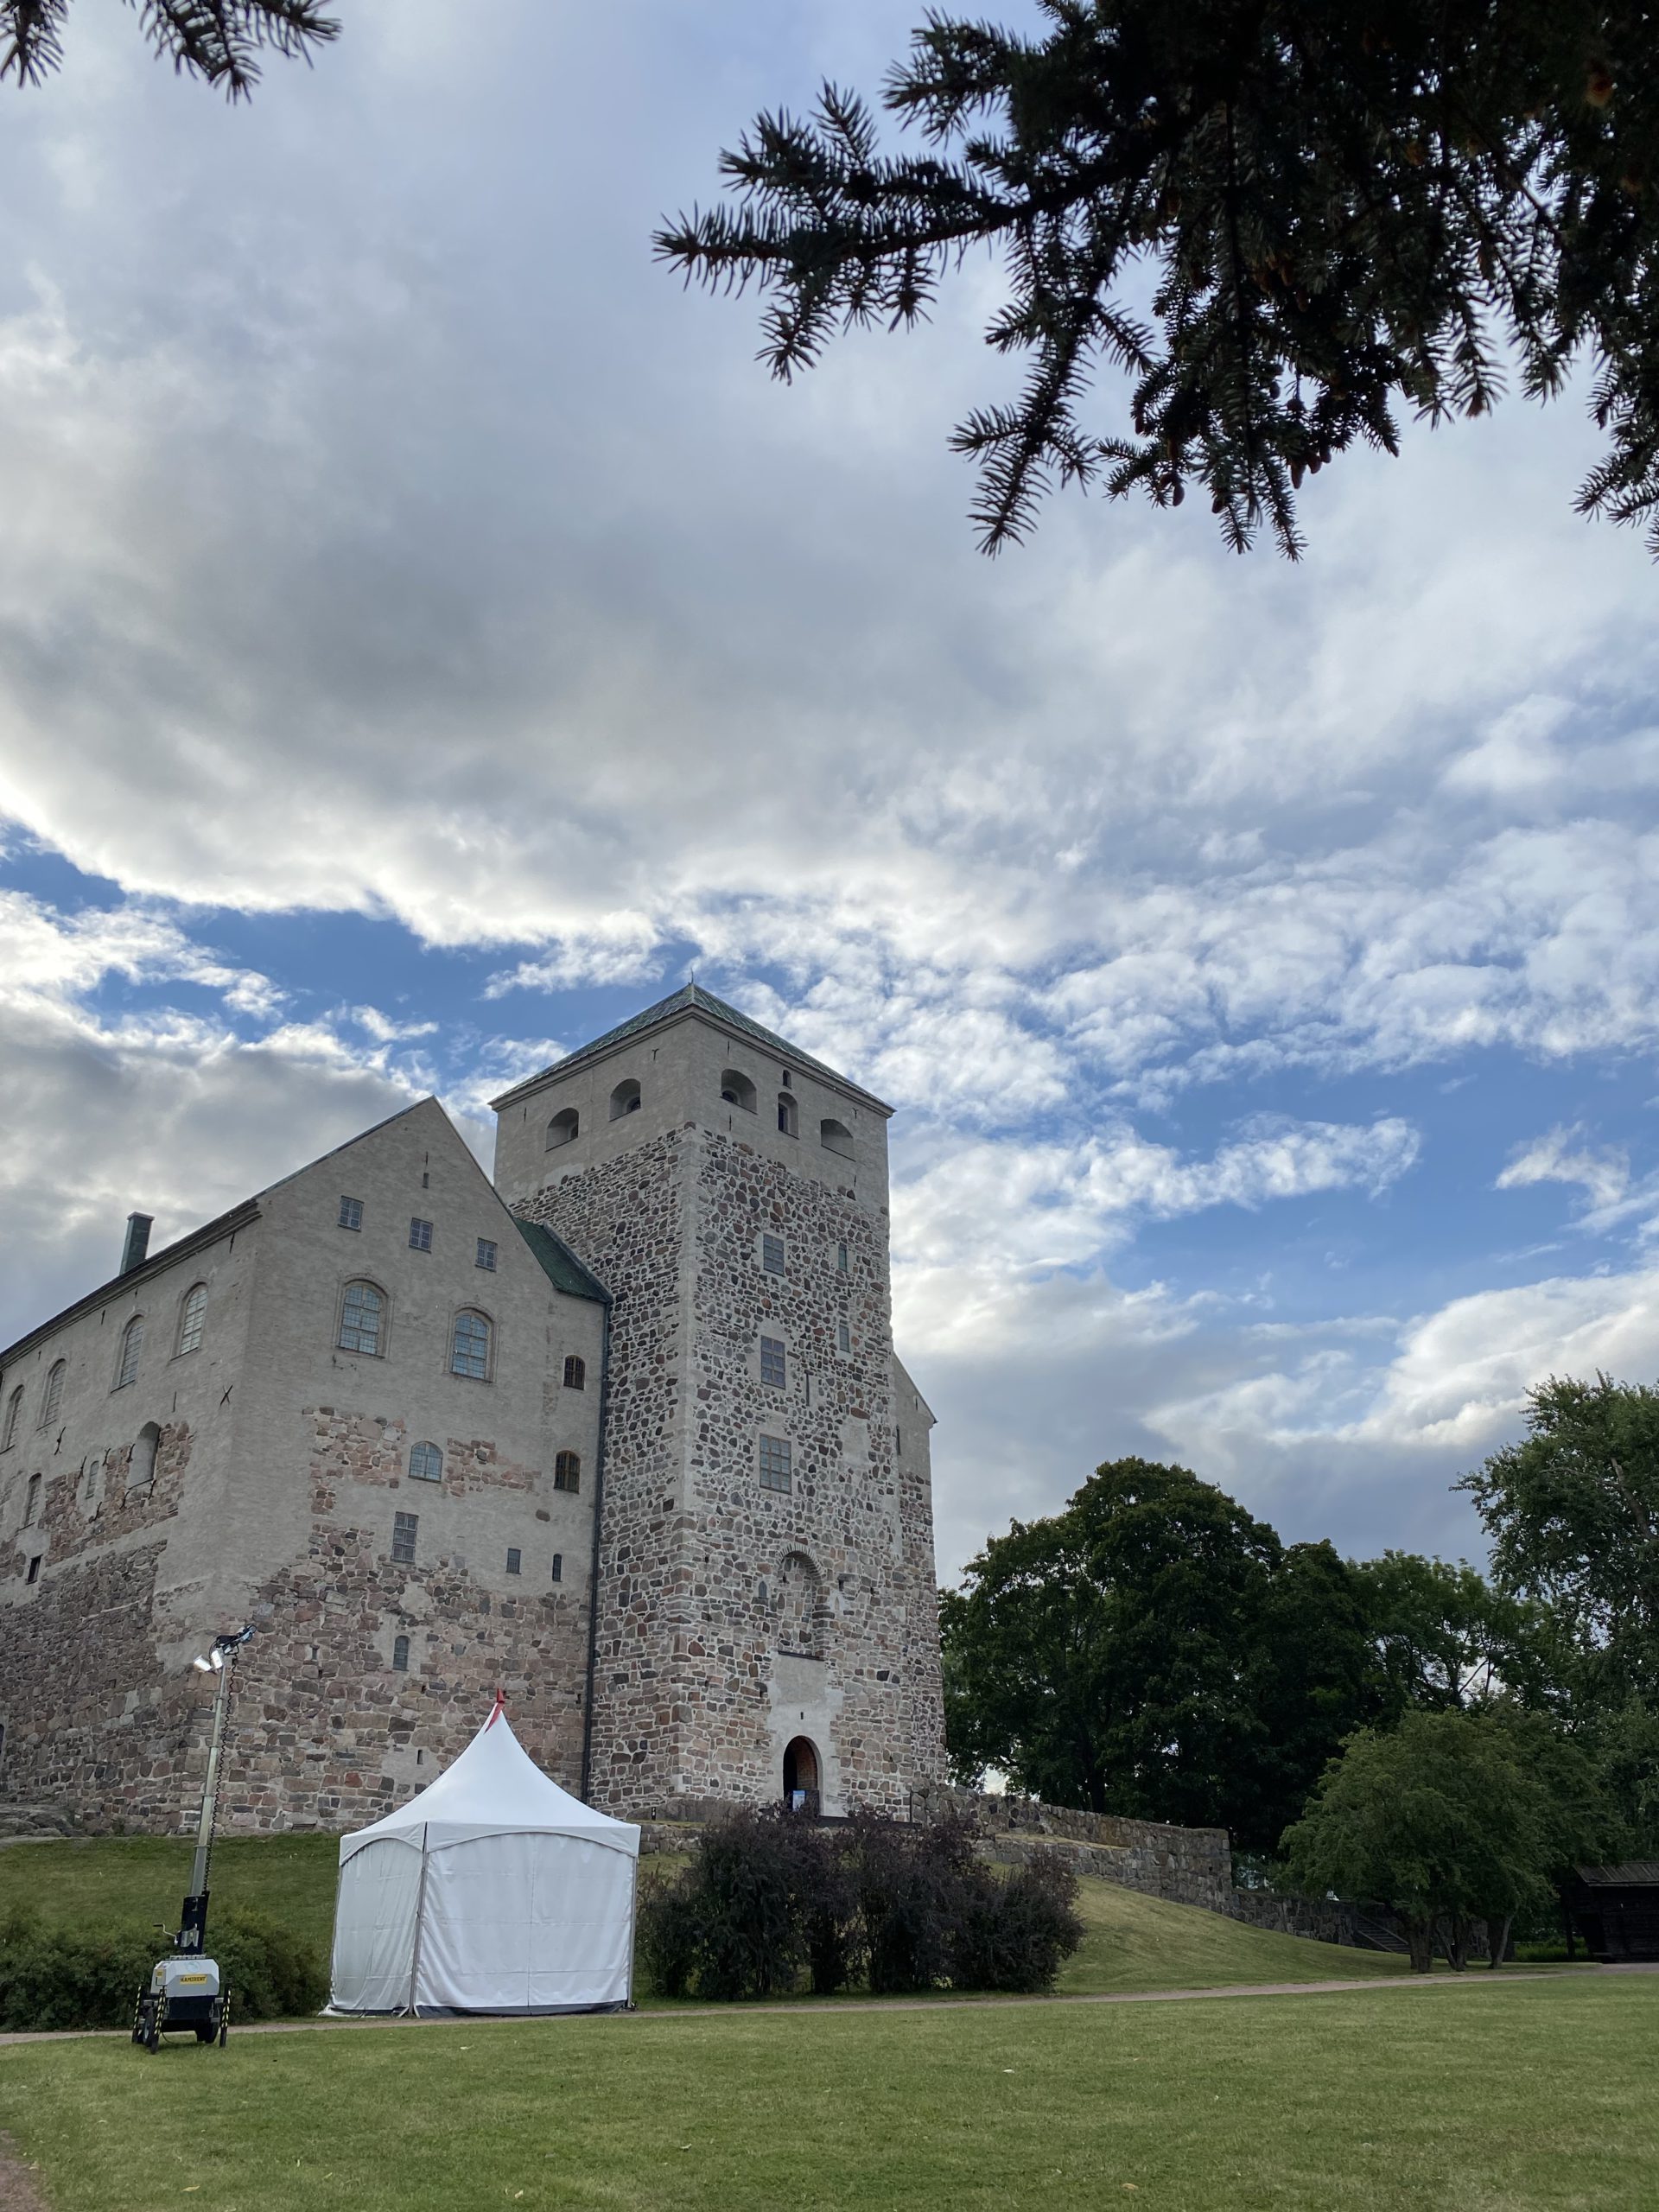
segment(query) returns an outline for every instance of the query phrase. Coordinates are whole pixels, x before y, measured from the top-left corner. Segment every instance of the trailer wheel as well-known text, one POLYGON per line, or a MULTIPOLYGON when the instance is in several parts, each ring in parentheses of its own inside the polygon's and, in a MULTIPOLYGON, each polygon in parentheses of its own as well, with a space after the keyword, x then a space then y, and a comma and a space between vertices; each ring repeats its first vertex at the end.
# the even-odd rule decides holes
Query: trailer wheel
POLYGON ((136 1996, 130 2039, 135 2046, 145 2043, 147 2034, 146 2019, 146 2009, 149 1993, 141 1986, 136 1996))
POLYGON ((146 1998, 142 2004, 139 2021, 135 2030, 135 2037, 152 2056, 158 2050, 160 2034, 160 2002, 151 1995, 146 1998))

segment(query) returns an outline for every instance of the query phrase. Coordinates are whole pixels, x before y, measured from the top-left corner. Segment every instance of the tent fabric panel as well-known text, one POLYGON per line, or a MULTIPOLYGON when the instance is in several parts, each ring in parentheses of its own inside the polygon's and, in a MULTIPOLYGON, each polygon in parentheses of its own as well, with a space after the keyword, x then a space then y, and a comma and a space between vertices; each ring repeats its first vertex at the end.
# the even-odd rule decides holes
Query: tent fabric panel
POLYGON ((423 1863, 420 1850, 398 1839, 375 1839, 342 1864, 337 1896, 331 1977, 331 2008, 339 2012, 386 2012, 408 2005, 423 1863))
POLYGON ((416 2002, 421 2005, 472 2012, 576 2008, 626 2002, 629 1994, 635 1869, 630 1856, 594 1842, 520 1832, 486 1836, 431 1854, 428 1862, 416 2002))
POLYGON ((427 1823, 428 1849, 435 1852, 492 1838, 522 1834, 535 1834, 581 1847, 601 1850, 634 1859, 639 1855, 639 1830, 635 1827, 620 1834, 612 1832, 620 1823, 602 1830, 588 1831, 567 1825, 550 1826, 537 1821, 474 1821, 458 1818, 427 1823))

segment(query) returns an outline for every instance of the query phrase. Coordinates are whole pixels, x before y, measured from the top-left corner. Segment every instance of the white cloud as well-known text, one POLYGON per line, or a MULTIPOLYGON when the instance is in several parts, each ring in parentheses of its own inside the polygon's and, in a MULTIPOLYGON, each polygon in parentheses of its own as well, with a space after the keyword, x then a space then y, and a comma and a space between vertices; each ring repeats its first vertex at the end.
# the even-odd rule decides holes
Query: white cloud
POLYGON ((1623 1147, 1605 1147, 1598 1151, 1574 1147, 1573 1141, 1583 1134, 1580 1126, 1558 1127, 1516 1151, 1496 1179, 1496 1188, 1505 1190, 1554 1182, 1583 1188, 1592 1211, 1604 1217, 1624 1198, 1630 1180, 1629 1152, 1623 1147))

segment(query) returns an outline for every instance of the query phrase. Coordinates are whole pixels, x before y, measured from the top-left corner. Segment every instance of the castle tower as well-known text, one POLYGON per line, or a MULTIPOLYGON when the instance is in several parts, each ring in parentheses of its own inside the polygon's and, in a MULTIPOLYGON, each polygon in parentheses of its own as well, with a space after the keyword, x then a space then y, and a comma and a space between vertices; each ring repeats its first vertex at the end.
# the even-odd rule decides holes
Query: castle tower
POLYGON ((498 1098, 497 1189, 517 1214, 551 1227, 610 1291, 589 1795, 616 1810, 664 1809, 690 1799, 762 1802, 798 1789, 832 1814, 859 1803, 903 1814, 913 1789, 944 1775, 928 1433, 933 1419, 894 1357, 891 1327, 885 1104, 693 984, 498 1098))

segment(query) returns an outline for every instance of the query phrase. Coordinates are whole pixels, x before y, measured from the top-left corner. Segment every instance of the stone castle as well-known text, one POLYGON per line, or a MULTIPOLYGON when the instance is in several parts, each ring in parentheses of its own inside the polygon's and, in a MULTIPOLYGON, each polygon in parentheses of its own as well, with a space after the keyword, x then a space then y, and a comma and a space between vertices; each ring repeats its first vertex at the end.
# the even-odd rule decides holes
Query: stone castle
POLYGON ((0 1354, 0 1793, 101 1827, 178 1827, 200 1783, 210 1690, 190 1662, 215 1632, 249 1622, 227 1748, 228 1827, 337 1828, 373 1819, 427 1782, 461 1750, 499 1685, 525 1747, 563 1783, 612 1811, 666 1814, 797 1793, 830 1814, 861 1803, 902 1815, 944 1776, 927 1409, 892 1347, 885 1104, 692 984, 500 1096, 493 1185, 435 1099, 416 1104, 152 1255, 135 1215, 121 1274, 0 1354))

